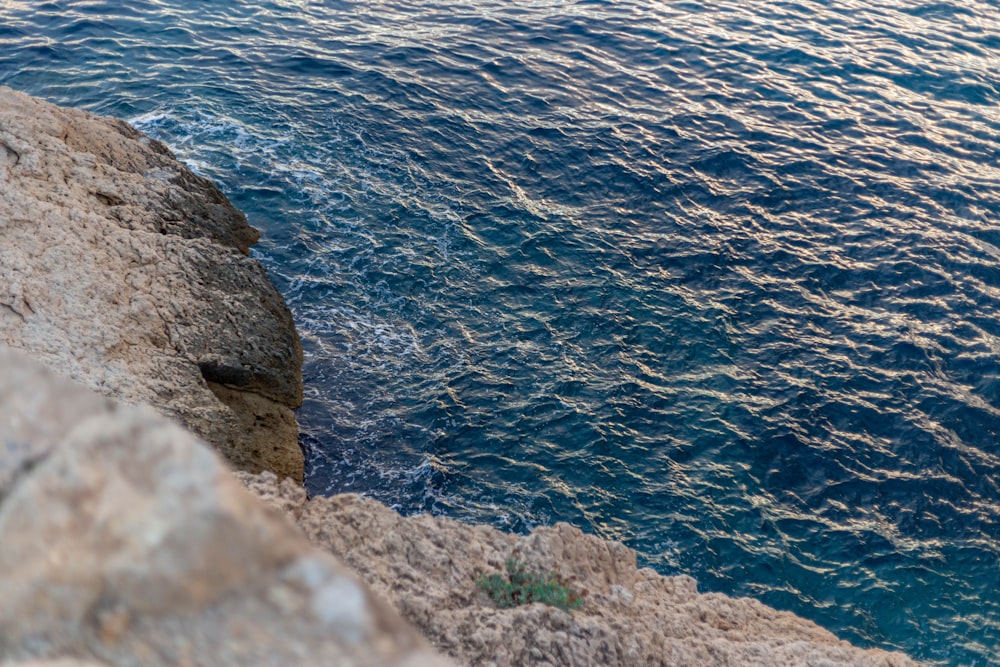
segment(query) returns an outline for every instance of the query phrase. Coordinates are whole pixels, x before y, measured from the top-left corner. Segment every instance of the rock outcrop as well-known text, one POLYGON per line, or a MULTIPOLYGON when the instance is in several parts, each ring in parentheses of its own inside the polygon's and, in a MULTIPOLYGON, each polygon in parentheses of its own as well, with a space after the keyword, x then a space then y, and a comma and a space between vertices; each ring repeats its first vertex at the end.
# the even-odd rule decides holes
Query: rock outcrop
POLYGON ((25 350, 48 366, 100 392, 134 404, 146 403, 173 417, 218 448, 236 467, 250 471, 269 470, 301 480, 304 467, 293 410, 302 403, 301 348, 289 311, 258 261, 246 255, 258 234, 213 184, 187 170, 162 144, 139 133, 125 122, 46 103, 0 86, 0 342, 25 350))
POLYGON ((352 665, 418 666, 447 665, 412 628, 329 555, 313 547, 289 521, 248 494, 215 454, 184 430, 146 407, 123 407, 76 386, 11 351, 0 349, 0 529, 0 660, 76 659, 118 667, 352 665))
POLYGON ((302 488, 267 473, 256 476, 243 474, 239 477, 256 495, 294 519, 314 543, 338 557, 380 595, 385 597, 439 649, 467 665, 502 667, 518 665, 548 666, 697 667, 720 665, 775 667, 786 666, 832 666, 906 667, 917 665, 903 654, 858 649, 811 622, 747 598, 734 599, 721 594, 698 594, 695 581, 687 576, 664 577, 649 569, 637 569, 635 552, 620 544, 604 541, 565 524, 537 529, 528 536, 509 535, 494 529, 426 515, 406 518, 377 502, 351 494, 309 500, 302 488), (476 585, 483 574, 503 571, 505 560, 512 556, 537 573, 555 572, 586 597, 582 608, 570 613, 539 603, 500 610, 476 585))

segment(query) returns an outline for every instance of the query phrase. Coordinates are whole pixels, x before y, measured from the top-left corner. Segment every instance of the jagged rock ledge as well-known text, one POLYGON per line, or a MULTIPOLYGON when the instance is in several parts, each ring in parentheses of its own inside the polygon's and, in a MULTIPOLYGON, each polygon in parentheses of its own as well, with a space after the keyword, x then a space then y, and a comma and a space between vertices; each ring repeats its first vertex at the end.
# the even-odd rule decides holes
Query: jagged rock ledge
POLYGON ((406 518, 375 501, 351 494, 309 499, 301 487, 267 473, 257 476, 238 472, 240 479, 259 497, 294 520, 313 543, 336 556, 363 579, 376 594, 388 600, 439 649, 465 665, 598 665, 610 667, 703 667, 718 665, 773 667, 810 666, 905 667, 917 664, 899 653, 859 649, 813 623, 789 612, 781 612, 752 599, 698 593, 695 580, 686 576, 663 577, 649 568, 637 569, 635 552, 623 545, 588 535, 566 523, 536 529, 528 536, 509 535, 491 527, 426 515, 406 518), (585 595, 583 607, 570 613, 540 603, 499 610, 475 584, 484 573, 503 571, 505 560, 514 555, 530 572, 555 573, 585 595))
POLYGON ((354 495, 308 499, 300 485, 302 466, 293 411, 301 401, 301 349, 287 308, 258 263, 246 255, 257 234, 216 188, 178 163, 164 146, 119 121, 54 106, 0 86, 0 343, 20 349, 52 370, 0 348, 0 659, 57 667, 203 665, 447 665, 394 609, 442 651, 468 665, 914 665, 905 655, 856 648, 805 620, 752 600, 697 593, 694 580, 636 568, 634 552, 562 524, 521 537, 430 516, 403 518, 389 508, 354 495), (514 553, 533 570, 558 572, 588 591, 583 609, 570 613, 540 604, 497 610, 475 583, 514 553), (175 419, 211 444, 239 470, 247 494, 214 454, 163 416, 175 419), (104 396, 89 393, 55 375, 81 382, 104 396), (156 408, 122 407, 110 399, 156 408))

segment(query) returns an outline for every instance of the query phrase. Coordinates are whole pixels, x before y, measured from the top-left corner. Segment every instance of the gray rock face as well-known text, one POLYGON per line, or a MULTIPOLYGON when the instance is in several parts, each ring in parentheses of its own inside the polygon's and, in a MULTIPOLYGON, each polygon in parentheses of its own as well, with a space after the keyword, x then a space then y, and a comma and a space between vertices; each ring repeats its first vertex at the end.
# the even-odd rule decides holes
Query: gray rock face
POLYGON ((245 256, 258 234, 217 188, 179 163, 162 144, 143 136, 124 122, 52 105, 0 86, 0 342, 29 351, 34 358, 104 394, 132 403, 147 403, 179 421, 217 447, 236 467, 250 471, 269 470, 301 480, 303 464, 293 410, 302 403, 301 348, 289 311, 257 261, 245 256))
POLYGON ((11 350, 0 350, 0 468, 5 472, 0 481, 0 662, 69 658, 121 667, 289 665, 448 665, 389 606, 377 599, 331 556, 314 548, 289 521, 248 494, 213 453, 184 430, 145 407, 122 407, 63 380, 11 350))

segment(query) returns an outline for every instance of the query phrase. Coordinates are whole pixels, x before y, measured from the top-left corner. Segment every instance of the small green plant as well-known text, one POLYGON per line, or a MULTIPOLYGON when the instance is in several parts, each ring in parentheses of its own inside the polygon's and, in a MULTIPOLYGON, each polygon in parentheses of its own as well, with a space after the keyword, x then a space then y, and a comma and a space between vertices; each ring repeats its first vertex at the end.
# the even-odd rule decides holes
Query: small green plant
POLYGON ((505 563, 506 574, 495 573, 482 576, 476 583, 502 609, 535 602, 540 602, 551 605, 566 611, 571 611, 579 608, 584 604, 583 594, 576 593, 570 587, 570 582, 554 573, 544 576, 528 572, 522 563, 513 557, 507 559, 505 563))

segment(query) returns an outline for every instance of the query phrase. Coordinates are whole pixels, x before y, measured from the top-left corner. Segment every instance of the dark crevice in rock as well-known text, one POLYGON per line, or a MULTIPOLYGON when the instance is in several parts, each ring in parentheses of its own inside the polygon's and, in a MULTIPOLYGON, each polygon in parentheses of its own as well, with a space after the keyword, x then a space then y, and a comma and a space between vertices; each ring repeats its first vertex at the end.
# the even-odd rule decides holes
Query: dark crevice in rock
POLYGON ((217 360, 207 360, 199 363, 199 368, 204 379, 209 383, 215 383, 235 386, 236 387, 248 387, 252 381, 252 374, 250 370, 245 368, 225 364, 217 360))

